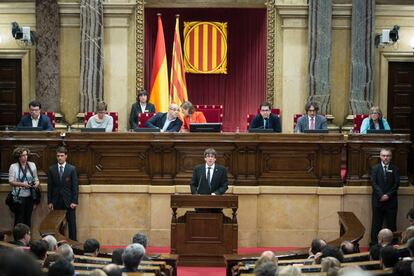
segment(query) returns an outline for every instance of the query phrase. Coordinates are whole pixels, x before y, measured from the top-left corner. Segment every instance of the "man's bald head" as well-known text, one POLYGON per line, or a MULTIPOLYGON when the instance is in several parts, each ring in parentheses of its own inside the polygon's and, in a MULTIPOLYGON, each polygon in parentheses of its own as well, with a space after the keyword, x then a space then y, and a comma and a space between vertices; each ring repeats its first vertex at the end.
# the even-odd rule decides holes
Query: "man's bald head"
POLYGON ((393 238, 393 233, 390 229, 384 228, 378 234, 378 243, 382 245, 383 246, 392 244, 393 238))

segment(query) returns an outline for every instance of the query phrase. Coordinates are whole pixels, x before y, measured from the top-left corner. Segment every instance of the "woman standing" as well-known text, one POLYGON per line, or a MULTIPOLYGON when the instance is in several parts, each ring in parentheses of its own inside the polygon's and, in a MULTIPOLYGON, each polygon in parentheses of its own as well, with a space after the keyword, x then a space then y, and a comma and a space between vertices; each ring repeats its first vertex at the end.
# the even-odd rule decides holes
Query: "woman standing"
POLYGON ((20 199, 21 203, 18 206, 15 212, 15 220, 14 225, 19 223, 23 223, 30 227, 31 225, 31 219, 32 213, 34 206, 34 200, 33 198, 36 194, 35 188, 39 188, 38 187, 40 183, 37 175, 37 171, 35 163, 28 161, 28 156, 30 153, 27 148, 20 147, 13 150, 13 157, 18 161, 10 165, 9 172, 9 183, 13 188, 12 194, 20 199))
POLYGON ((184 115, 182 129, 181 127, 181 132, 189 132, 190 127, 190 123, 206 123, 206 119, 204 115, 201 111, 195 111, 195 109, 191 102, 187 101, 180 106, 184 115))

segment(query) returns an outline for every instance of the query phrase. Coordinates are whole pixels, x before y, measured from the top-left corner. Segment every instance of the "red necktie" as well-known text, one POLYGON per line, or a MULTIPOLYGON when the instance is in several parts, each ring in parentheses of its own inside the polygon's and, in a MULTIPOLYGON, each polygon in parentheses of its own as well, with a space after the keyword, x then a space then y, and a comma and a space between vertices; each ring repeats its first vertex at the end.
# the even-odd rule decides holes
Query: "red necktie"
POLYGON ((313 129, 311 130, 315 129, 314 118, 315 117, 311 117, 310 120, 310 129, 313 129))

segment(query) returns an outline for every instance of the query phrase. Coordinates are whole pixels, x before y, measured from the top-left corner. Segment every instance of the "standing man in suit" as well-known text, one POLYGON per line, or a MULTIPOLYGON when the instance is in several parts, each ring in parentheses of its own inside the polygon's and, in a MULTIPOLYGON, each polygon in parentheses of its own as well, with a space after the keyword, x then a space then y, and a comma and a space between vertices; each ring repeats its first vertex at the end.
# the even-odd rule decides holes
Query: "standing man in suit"
POLYGON ((299 133, 304 132, 304 130, 308 130, 312 129, 319 130, 327 130, 327 121, 325 117, 317 114, 319 108, 317 104, 313 102, 307 102, 305 106, 306 115, 300 117, 297 122, 294 132, 299 133))
POLYGON ((215 163, 217 153, 213 148, 209 148, 204 151, 204 158, 207 163, 198 165, 194 168, 190 185, 192 194, 219 195, 224 194, 228 188, 227 172, 225 168, 215 163))
POLYGON ((50 120, 48 116, 46 115, 41 114, 41 104, 39 101, 35 100, 29 103, 29 111, 30 113, 22 117, 20 121, 17 126, 18 127, 40 127, 43 129, 41 130, 49 131, 53 131, 53 128, 50 120))
POLYGON ((69 238, 73 240, 77 240, 76 227, 76 208, 78 205, 78 179, 76 169, 73 165, 71 165, 66 162, 67 156, 67 149, 64 147, 59 147, 56 152, 57 163, 49 167, 48 174, 48 206, 49 210, 67 210, 66 217, 68 222, 69 234, 69 238))
POLYGON ((256 129, 271 129, 275 132, 281 132, 281 126, 279 118, 275 115, 271 113, 271 104, 267 102, 263 102, 259 107, 260 111, 260 114, 256 115, 252 120, 249 125, 249 130, 256 129))
POLYGON ((179 108, 177 104, 173 103, 169 105, 168 112, 164 113, 158 113, 147 121, 145 124, 145 127, 152 128, 159 128, 161 133, 162 132, 179 132, 181 128, 182 124, 182 121, 178 118, 179 112, 179 108))
POLYGON ((138 93, 136 98, 136 102, 132 105, 130 115, 129 121, 131 129, 134 129, 138 127, 138 125, 137 118, 139 113, 155 113, 155 106, 151 103, 148 102, 148 94, 146 90, 145 89, 141 89, 138 93))
POLYGON ((396 231, 396 219, 398 207, 397 191, 400 183, 400 175, 398 167, 391 163, 390 162, 392 158, 392 153, 390 149, 381 149, 380 154, 381 162, 373 167, 371 172, 372 194, 372 216, 371 239, 371 245, 374 245, 378 243, 378 232, 382 229, 384 218, 386 223, 386 227, 392 231, 396 231))

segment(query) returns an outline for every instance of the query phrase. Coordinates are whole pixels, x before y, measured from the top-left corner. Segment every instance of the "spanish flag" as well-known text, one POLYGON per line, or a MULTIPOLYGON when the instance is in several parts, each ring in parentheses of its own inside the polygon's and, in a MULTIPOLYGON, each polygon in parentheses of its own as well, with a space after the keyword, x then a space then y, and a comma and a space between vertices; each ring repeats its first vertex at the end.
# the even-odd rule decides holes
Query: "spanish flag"
POLYGON ((155 48, 154 52, 153 65, 151 77, 150 96, 150 102, 154 104, 157 112, 167 112, 169 103, 168 86, 168 76, 166 55, 165 42, 162 22, 161 19, 161 14, 157 14, 158 18, 158 28, 155 48))
POLYGON ((170 91, 169 89, 170 95, 171 103, 175 103, 179 106, 184 102, 188 100, 187 89, 183 62, 182 51, 179 29, 179 15, 176 15, 176 20, 174 37, 173 46, 171 67, 170 80, 170 91))

